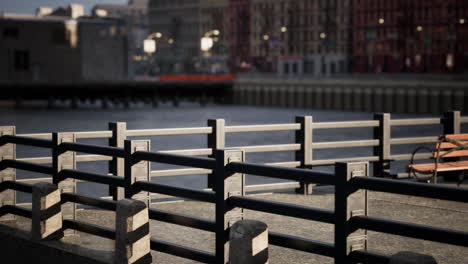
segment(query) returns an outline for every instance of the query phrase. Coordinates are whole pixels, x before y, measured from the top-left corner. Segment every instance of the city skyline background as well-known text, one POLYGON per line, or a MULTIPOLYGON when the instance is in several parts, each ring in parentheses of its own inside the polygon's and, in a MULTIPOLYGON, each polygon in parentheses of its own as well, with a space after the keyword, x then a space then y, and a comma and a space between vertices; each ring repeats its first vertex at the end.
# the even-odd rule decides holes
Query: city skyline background
POLYGON ((7 1, 0 1, 0 12, 11 13, 21 13, 34 14, 38 7, 45 6, 55 8, 62 6, 66 6, 73 3, 80 4, 84 5, 86 12, 89 13, 94 5, 101 4, 127 4, 129 0, 75 0, 71 1, 55 0, 33 0, 35 1, 27 0, 11 0, 7 1))

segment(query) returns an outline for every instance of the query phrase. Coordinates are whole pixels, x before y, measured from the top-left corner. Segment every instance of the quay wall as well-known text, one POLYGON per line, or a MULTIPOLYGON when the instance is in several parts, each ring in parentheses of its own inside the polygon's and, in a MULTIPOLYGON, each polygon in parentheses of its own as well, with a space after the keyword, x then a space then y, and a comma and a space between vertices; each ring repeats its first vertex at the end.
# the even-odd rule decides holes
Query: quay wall
POLYGON ((266 106, 304 108, 309 108, 325 110, 379 112, 406 113, 429 113, 436 114, 451 110, 457 110, 467 113, 468 105, 463 103, 468 101, 468 81, 426 80, 396 80, 386 79, 382 80, 356 79, 294 79, 288 78, 284 79, 262 78, 238 78, 234 84, 231 96, 231 103, 236 104, 259 106, 266 106))

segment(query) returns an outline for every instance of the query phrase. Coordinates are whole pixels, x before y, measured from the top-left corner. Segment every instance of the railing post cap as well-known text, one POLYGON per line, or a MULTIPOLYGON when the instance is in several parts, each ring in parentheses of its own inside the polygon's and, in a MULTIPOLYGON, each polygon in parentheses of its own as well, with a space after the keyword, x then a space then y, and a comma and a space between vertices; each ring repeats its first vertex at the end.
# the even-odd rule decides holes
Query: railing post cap
POLYGON ((134 215, 143 210, 147 208, 146 203, 142 201, 138 200, 130 199, 124 199, 117 201, 117 207, 122 209, 125 208, 125 209, 129 215, 134 215))
POLYGON ((58 188, 55 184, 44 182, 38 182, 40 183, 36 183, 32 186, 33 194, 37 194, 43 196, 47 195, 57 190, 58 190, 58 188))
POLYGON ((235 222, 233 226, 231 227, 230 238, 233 239, 240 238, 248 236, 249 237, 254 237, 262 233, 267 230, 267 224, 263 222, 255 220, 240 220, 236 222, 235 222))
POLYGON ((394 254, 390 259, 389 264, 437 264, 437 261, 431 256, 413 252, 405 251, 394 254))

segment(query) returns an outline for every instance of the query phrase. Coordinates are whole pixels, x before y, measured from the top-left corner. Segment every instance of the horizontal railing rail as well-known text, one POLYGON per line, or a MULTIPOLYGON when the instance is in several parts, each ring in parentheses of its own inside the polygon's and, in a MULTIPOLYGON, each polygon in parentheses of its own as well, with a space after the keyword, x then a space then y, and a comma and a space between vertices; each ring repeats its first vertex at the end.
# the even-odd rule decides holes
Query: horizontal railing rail
POLYGON ((396 235, 426 240, 459 246, 468 247, 468 232, 457 231, 441 228, 434 227, 411 223, 389 220, 376 217, 362 216, 355 216, 350 219, 350 226, 354 229, 364 229, 396 235))
POLYGON ((363 189, 381 192, 415 196, 428 198, 432 198, 453 201, 463 202, 468 203, 468 188, 453 187, 437 185, 431 185, 415 182, 406 182, 388 179, 356 177, 350 181, 351 186, 356 189, 363 189))
POLYGON ((234 207, 238 207, 246 209, 281 215, 286 216, 299 218, 309 220, 318 221, 326 223, 334 223, 335 218, 333 210, 327 210, 314 208, 279 202, 274 201, 270 201, 253 198, 239 197, 234 196, 228 198, 228 204, 234 207))
MULTIPOLYGON (((224 126, 224 121, 208 122, 208 127, 126 130, 112 124, 109 131, 27 134, 6 135, 2 131, 0 138, 0 147, 4 153, 15 153, 3 156, 0 162, 0 172, 11 168, 51 175, 51 178, 19 179, 6 180, 2 178, 0 182, 0 194, 11 191, 34 192, 30 183, 50 181, 61 185, 61 206, 67 206, 71 203, 117 212, 117 200, 124 198, 140 199, 150 205, 152 199, 162 197, 176 197, 212 203, 217 207, 214 220, 151 208, 147 211, 150 219, 216 233, 216 254, 155 239, 150 240, 150 249, 206 263, 221 263, 220 254, 225 254, 219 243, 227 240, 226 233, 233 220, 244 216, 241 209, 245 209, 331 224, 335 225, 335 244, 273 232, 269 233, 270 244, 358 263, 388 263, 389 257, 378 253, 355 250, 346 256, 346 244, 353 231, 369 230, 454 245, 468 247, 468 233, 459 231, 368 216, 366 208, 354 208, 357 204, 347 202, 351 196, 366 199, 358 195, 358 190, 382 192, 468 203, 468 189, 378 178, 368 178, 368 164, 357 161, 374 162, 374 176, 382 176, 387 162, 411 160, 411 154, 391 154, 391 147, 399 145, 423 144, 437 142, 438 135, 419 137, 391 137, 391 128, 399 126, 432 125, 442 125, 445 133, 460 133, 460 123, 468 123, 468 118, 452 112, 441 118, 403 119, 391 119, 389 114, 378 114, 375 121, 313 122, 311 117, 298 118, 296 123, 256 125, 224 126), (302 189, 306 193, 308 184, 335 185, 335 210, 329 210, 244 196, 246 191, 261 191, 288 188, 302 189), (150 151, 150 140, 124 141, 127 137, 172 136, 179 135, 208 135, 208 148, 150 151), (288 144, 250 145, 226 148, 225 136, 229 133, 269 132, 286 131, 295 132, 295 142, 288 144), (345 128, 373 128, 373 138, 358 140, 324 141, 312 141, 312 132, 317 129, 340 129, 345 128), (214 180, 208 190, 199 190, 150 182, 152 177, 189 175, 206 174, 214 180), (327 149, 372 147, 373 154, 361 157, 322 159, 313 159, 312 151, 327 149), (262 164, 245 162, 245 153, 291 151, 295 152, 296 160, 262 164), (112 188, 112 198, 93 198, 75 193, 77 182, 92 182, 106 185, 112 188), (17 158, 13 144, 52 149, 52 157, 17 158), (76 162, 109 161, 109 174, 85 172, 76 169, 76 162), (245 186, 244 174, 287 180, 291 182, 245 186), (344 172, 342 163, 335 165, 335 173, 326 173, 309 170, 315 166, 333 165, 338 162, 353 162, 360 170, 348 168, 344 172), (77 143, 75 139, 88 139, 109 138, 109 146, 105 146, 77 143), (189 167, 180 169, 151 170, 150 162, 189 167), (364 212, 360 216, 343 217, 354 211, 364 212), (232 220, 227 212, 234 209, 238 210, 232 220), (51 168, 41 164, 52 164, 51 168)), ((72 215, 64 216, 63 229, 70 229, 108 238, 115 239, 116 230, 76 220, 76 211, 72 215)), ((0 216, 10 214, 32 218, 32 212, 14 202, 0 207, 0 216)), ((413 159, 431 159, 431 153, 418 153, 413 159)))
POLYGON ((232 162, 227 165, 227 170, 236 172, 260 176, 264 176, 273 178, 289 180, 312 183, 333 185, 335 181, 334 180, 334 175, 330 173, 317 172, 300 169, 291 168, 287 168, 272 166, 249 163, 243 162, 245 163, 232 162))

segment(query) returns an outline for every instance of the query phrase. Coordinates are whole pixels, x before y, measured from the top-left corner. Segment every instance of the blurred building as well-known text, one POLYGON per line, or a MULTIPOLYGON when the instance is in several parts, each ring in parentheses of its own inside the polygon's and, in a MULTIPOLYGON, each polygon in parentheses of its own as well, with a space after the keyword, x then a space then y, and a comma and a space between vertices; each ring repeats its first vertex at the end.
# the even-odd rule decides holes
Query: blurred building
POLYGON ((229 23, 229 45, 230 67, 232 72, 246 72, 252 70, 252 58, 250 46, 251 40, 251 18, 252 20, 251 0, 228 0, 229 17, 228 15, 229 23))
POLYGON ((354 0, 354 42, 353 47, 354 71, 359 72, 459 72, 468 70, 468 1, 452 0, 411 0, 354 0))
POLYGON ((224 73, 229 71, 228 67, 229 45, 228 41, 229 33, 229 23, 228 0, 200 0, 200 34, 199 38, 207 38, 212 40, 209 43, 211 47, 203 47, 200 43, 200 56, 196 68, 196 72, 217 73, 224 73))
POLYGON ((317 76, 344 73, 349 71, 352 41, 351 36, 351 18, 352 6, 350 0, 329 0, 325 1, 313 0, 287 0, 283 1, 267 0, 230 0, 230 4, 233 8, 231 12, 231 53, 238 69, 247 63, 254 71, 277 73, 281 75, 310 75, 317 76))
POLYGON ((119 80, 126 79, 127 75, 126 44, 126 35, 122 22, 114 19, 101 19, 84 16, 83 6, 78 5, 71 6, 53 11, 49 8, 39 8, 37 15, 0 14, 0 71, 0 80, 28 82, 35 81, 58 82, 68 82, 106 80, 119 80))
POLYGON ((127 48, 128 46, 128 62, 129 78, 132 78, 137 75, 145 74, 147 71, 148 64, 146 60, 147 58, 143 48, 144 39, 148 36, 148 0, 129 0, 128 4, 99 4, 94 6, 92 10, 93 16, 104 18, 121 18, 125 23, 128 41, 127 48))
POLYGON ((186 0, 182 1, 164 0, 149 0, 149 28, 150 34, 154 34, 156 42, 156 51, 152 54, 154 63, 161 73, 185 73, 194 71, 195 64, 194 60, 200 55, 200 39, 202 35, 200 24, 200 0, 186 0))

